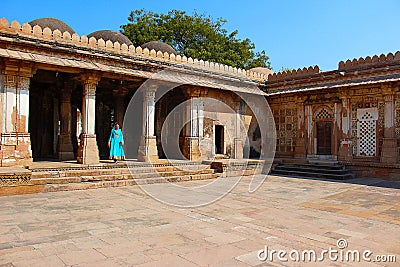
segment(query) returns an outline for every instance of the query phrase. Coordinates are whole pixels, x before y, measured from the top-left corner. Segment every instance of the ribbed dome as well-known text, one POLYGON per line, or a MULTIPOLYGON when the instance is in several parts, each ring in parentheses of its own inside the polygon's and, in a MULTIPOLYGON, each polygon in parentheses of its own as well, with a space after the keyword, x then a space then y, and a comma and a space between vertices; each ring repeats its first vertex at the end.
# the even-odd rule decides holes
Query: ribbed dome
POLYGON ((37 25, 41 27, 43 29, 47 27, 51 29, 53 31, 57 29, 62 33, 67 31, 68 32, 71 34, 74 34, 75 32, 72 28, 62 21, 55 18, 38 18, 28 23, 33 27, 37 25))
POLYGON ((141 47, 142 49, 147 48, 151 51, 153 49, 156 51, 160 51, 164 53, 166 52, 169 54, 173 54, 177 55, 177 52, 169 45, 165 43, 157 41, 152 41, 141 45, 141 47))
POLYGON ((105 41, 109 40, 113 42, 113 43, 118 42, 121 44, 125 44, 128 46, 132 45, 132 43, 126 36, 121 33, 110 30, 100 30, 89 34, 88 37, 88 38, 93 37, 97 39, 102 39, 105 41))
POLYGON ((259 73, 264 74, 267 76, 270 74, 274 73, 273 72, 272 70, 264 67, 256 67, 249 70, 255 72, 259 73))

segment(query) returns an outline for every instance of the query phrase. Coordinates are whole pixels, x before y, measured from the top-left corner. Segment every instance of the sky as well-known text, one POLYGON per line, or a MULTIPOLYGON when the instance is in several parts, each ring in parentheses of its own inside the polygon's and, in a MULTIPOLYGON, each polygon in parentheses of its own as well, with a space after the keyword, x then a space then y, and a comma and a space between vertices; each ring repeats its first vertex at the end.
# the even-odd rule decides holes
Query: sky
POLYGON ((127 18, 131 10, 140 9, 161 13, 165 13, 172 9, 184 10, 189 13, 196 11, 210 16, 215 19, 221 17, 227 20, 225 27, 228 31, 238 30, 240 39, 248 38, 256 45, 256 51, 265 50, 270 59, 272 68, 276 72, 285 68, 300 68, 318 65, 322 71, 327 71, 337 69, 339 61, 385 53, 400 51, 400 0, 295 0, 291 1, 283 0, 257 0, 251 1, 221 0, 170 0, 166 1, 158 0, 113 0, 48 1, 0 0, 0 16, 10 20, 18 20, 21 24, 42 17, 55 17, 65 22, 70 26, 80 35, 86 35, 94 31, 106 29, 119 31, 121 25, 128 23, 127 18))

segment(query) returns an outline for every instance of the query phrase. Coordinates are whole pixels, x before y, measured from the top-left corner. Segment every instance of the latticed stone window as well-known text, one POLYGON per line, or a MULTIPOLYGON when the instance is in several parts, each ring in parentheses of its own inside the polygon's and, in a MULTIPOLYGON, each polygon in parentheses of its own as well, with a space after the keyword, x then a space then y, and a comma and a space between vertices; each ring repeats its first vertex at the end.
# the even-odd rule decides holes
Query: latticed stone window
POLYGON ((297 137, 297 109, 287 106, 277 107, 273 109, 273 112, 276 125, 277 135, 277 152, 290 152, 294 151, 295 141, 297 137))
POLYGON ((382 146, 384 130, 384 102, 378 102, 377 100, 365 99, 364 102, 353 103, 351 106, 352 126, 351 132, 353 155, 358 156, 377 156, 379 153, 379 148, 382 146), (369 109, 369 113, 372 118, 365 114, 369 109))
POLYGON ((400 100, 397 100, 395 103, 395 133, 397 138, 400 138, 400 100))
POLYGON ((315 117, 317 119, 328 119, 332 118, 332 116, 329 112, 329 111, 326 110, 324 106, 317 114, 315 117))

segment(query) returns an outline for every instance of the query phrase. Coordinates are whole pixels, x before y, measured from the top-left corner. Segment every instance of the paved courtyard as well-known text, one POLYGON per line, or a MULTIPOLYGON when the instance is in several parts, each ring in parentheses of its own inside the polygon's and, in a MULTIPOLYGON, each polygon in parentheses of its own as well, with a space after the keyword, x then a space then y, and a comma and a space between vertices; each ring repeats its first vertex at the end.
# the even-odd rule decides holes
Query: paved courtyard
MULTIPOLYGON (((345 183, 270 176, 257 192, 252 194, 247 193, 249 179, 243 179, 233 191, 221 200, 203 207, 187 209, 168 206, 156 201, 142 192, 137 186, 0 197, 0 266, 211 266, 291 266, 295 265, 350 266, 356 263, 325 259, 323 263, 285 262, 279 261, 275 256, 274 260, 260 261, 256 254, 267 246, 269 250, 287 250, 286 259, 291 250, 309 250, 338 249, 337 239, 347 240, 348 249, 373 252, 371 259, 378 255, 395 255, 397 263, 373 263, 359 262, 358 266, 398 266, 400 259, 400 183, 371 179, 360 179, 345 183)), ((188 182, 189 186, 204 181, 188 182)))

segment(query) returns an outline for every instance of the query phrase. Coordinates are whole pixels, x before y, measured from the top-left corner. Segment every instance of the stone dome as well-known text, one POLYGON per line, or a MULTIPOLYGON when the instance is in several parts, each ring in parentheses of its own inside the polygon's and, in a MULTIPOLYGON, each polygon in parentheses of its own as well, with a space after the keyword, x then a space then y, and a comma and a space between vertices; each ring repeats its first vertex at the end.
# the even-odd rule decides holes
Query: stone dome
POLYGON ((264 67, 256 67, 249 70, 255 72, 259 73, 264 74, 267 76, 270 74, 274 73, 273 72, 272 70, 264 67))
POLYGON ((109 30, 100 30, 89 34, 88 37, 88 38, 93 37, 97 39, 97 40, 102 39, 105 41, 109 40, 114 43, 117 42, 119 42, 122 46, 122 44, 126 44, 128 46, 132 45, 132 43, 126 36, 121 33, 115 31, 109 30))
POLYGON ((71 35, 75 33, 75 32, 72 28, 62 21, 55 18, 38 18, 28 23, 33 27, 37 25, 39 26, 43 29, 47 27, 51 29, 53 31, 57 29, 62 33, 68 31, 71 35))
POLYGON ((164 53, 167 52, 168 54, 172 54, 177 55, 177 52, 169 45, 165 43, 157 41, 151 41, 141 45, 141 47, 142 49, 147 48, 151 51, 153 49, 156 51, 160 51, 164 53))

